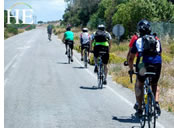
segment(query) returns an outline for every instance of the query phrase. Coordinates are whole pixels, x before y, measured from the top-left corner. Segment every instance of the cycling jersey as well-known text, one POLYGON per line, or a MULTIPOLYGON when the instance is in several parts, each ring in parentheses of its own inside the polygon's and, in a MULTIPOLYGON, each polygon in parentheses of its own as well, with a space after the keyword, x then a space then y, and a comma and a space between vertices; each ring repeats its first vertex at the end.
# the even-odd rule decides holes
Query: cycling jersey
POLYGON ((154 56, 146 56, 142 54, 143 52, 143 41, 142 40, 144 39, 140 38, 133 44, 132 50, 131 48, 131 53, 135 54, 136 53, 138 52, 140 57, 142 56, 143 58, 143 63, 153 64, 162 63, 162 59, 160 54, 162 51, 161 44, 159 40, 157 40, 157 48, 156 49, 159 54, 154 56))
MULTIPOLYGON (((103 46, 107 46, 108 48, 109 44, 109 43, 107 42, 112 39, 111 35, 109 34, 111 33, 105 32, 106 33, 106 37, 108 41, 107 41, 105 42, 97 42, 93 43, 95 47, 96 46, 100 45, 103 46)), ((95 40, 95 34, 96 34, 95 32, 92 36, 92 40, 96 41, 95 40)))
POLYGON ((81 33, 80 36, 81 44, 86 44, 90 42, 90 37, 89 33, 85 32, 86 33, 81 33))
POLYGON ((73 41, 74 39, 74 33, 71 31, 67 31, 64 33, 65 39, 65 40, 69 40, 73 41))

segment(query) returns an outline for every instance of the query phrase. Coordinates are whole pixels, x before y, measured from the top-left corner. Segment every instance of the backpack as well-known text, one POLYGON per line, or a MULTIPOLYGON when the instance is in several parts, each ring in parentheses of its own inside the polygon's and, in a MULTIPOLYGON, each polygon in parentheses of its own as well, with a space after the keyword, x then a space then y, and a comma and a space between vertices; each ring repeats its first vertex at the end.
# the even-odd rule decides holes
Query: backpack
POLYGON ((157 47, 157 42, 158 42, 156 38, 154 37, 156 36, 150 35, 146 35, 142 38, 143 40, 143 55, 148 56, 153 56, 158 54, 157 47))
POLYGON ((95 38, 96 42, 106 42, 107 41, 106 32, 104 31, 98 30, 95 34, 95 38))

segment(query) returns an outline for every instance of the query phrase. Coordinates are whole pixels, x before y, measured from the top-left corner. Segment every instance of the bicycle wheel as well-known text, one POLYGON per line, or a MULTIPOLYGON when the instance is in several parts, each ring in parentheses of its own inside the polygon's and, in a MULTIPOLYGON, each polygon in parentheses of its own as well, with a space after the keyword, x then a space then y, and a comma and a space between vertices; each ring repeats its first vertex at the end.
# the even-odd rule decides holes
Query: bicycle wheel
POLYGON ((148 127, 151 128, 155 128, 156 126, 156 104, 154 100, 154 97, 152 93, 149 93, 148 96, 148 104, 149 102, 148 111, 148 127))
POLYGON ((87 67, 87 49, 85 47, 84 54, 84 63, 86 69, 87 67))
POLYGON ((71 56, 70 48, 68 44, 68 50, 67 54, 68 58, 68 64, 70 64, 71 56))
POLYGON ((99 79, 100 83, 99 81, 100 85, 99 88, 102 89, 103 87, 103 74, 102 65, 100 65, 99 70, 99 79))
POLYGON ((143 101, 142 108, 143 112, 141 118, 140 117, 140 122, 141 128, 144 128, 146 123, 146 112, 145 103, 143 101))

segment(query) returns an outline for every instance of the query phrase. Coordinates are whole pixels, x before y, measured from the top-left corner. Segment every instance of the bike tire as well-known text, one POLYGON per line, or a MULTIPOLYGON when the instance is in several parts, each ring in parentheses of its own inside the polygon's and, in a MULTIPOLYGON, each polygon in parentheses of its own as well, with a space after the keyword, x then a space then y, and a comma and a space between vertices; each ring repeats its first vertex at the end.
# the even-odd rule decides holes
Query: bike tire
POLYGON ((68 53, 67 51, 68 60, 68 64, 70 64, 71 58, 71 52, 69 46, 68 49, 68 53))
POLYGON ((102 69, 102 65, 100 65, 99 68, 99 75, 98 73, 99 80, 99 84, 98 88, 101 89, 103 88, 103 82, 102 69))
POLYGON ((155 128, 156 126, 156 104, 154 100, 154 95, 151 93, 149 93, 148 96, 148 104, 149 102, 148 111, 148 127, 151 128, 155 128))
POLYGON ((142 107, 143 113, 141 118, 140 119, 140 124, 141 128, 144 128, 146 123, 146 112, 145 103, 143 101, 142 107))
POLYGON ((84 55, 84 63, 86 69, 87 67, 87 50, 85 48, 84 55))

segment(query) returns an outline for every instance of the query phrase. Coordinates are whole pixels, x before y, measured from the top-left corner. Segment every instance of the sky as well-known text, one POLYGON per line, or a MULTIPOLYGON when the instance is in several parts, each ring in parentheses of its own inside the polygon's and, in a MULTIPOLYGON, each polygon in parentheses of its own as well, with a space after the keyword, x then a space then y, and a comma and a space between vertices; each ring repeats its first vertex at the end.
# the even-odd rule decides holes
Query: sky
MULTIPOLYGON (((45 22, 54 20, 58 20, 62 19, 62 15, 64 14, 64 11, 66 7, 66 2, 65 4, 64 0, 4 0, 4 9, 10 9, 14 4, 23 2, 31 6, 33 11, 33 16, 36 16, 37 19, 35 20, 39 21, 43 21, 45 22)), ((28 9, 30 8, 25 5, 17 5, 12 9, 28 9)))

